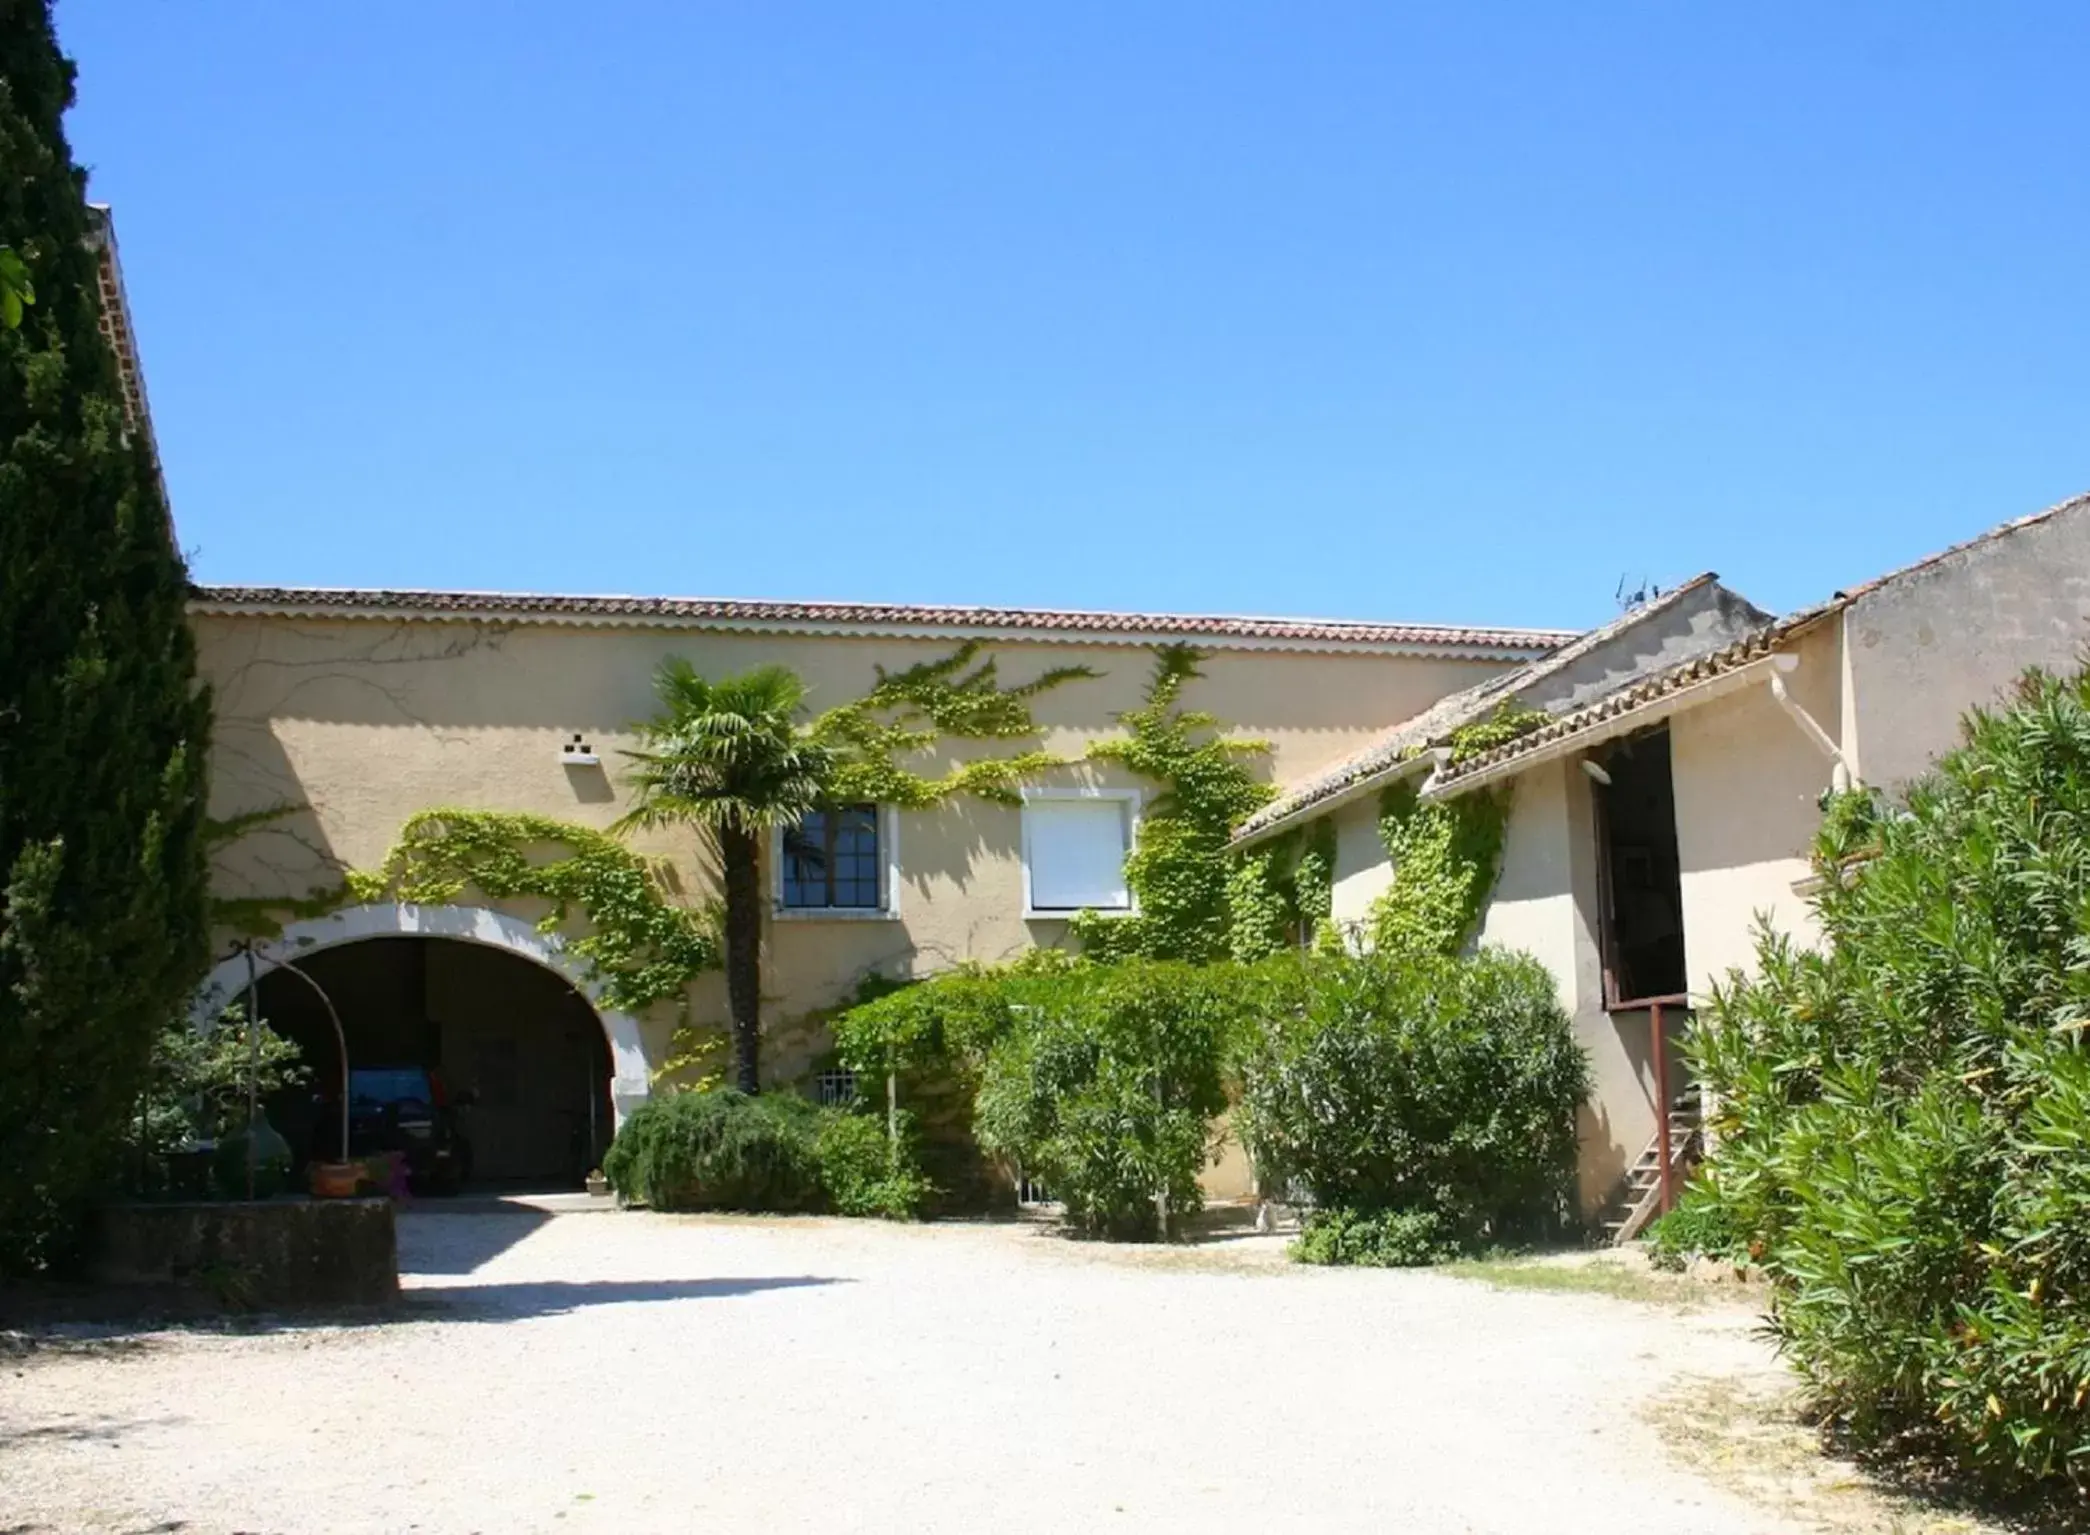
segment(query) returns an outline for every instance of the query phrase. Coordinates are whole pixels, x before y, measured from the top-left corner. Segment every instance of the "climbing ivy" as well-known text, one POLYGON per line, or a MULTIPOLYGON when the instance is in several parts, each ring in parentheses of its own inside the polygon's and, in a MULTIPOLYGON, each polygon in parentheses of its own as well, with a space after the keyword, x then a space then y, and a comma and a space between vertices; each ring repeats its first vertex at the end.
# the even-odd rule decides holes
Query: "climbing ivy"
POLYGON ((1249 964, 1300 944, 1303 938, 1320 947, 1338 941, 1331 924, 1336 829, 1332 819, 1324 816, 1302 829, 1297 828, 1237 856, 1229 881, 1229 950, 1233 958, 1249 964))
MULTIPOLYGON (((1458 954, 1475 932, 1499 876, 1511 799, 1509 787, 1479 789, 1453 799, 1423 802, 1414 780, 1402 780, 1381 793, 1378 832, 1393 871, 1390 885, 1373 901, 1366 925, 1373 950, 1421 956, 1458 954)), ((1455 765, 1524 735, 1548 718, 1544 713, 1505 706, 1489 717, 1453 732, 1448 741, 1450 760, 1455 765)))
POLYGON ((931 751, 945 738, 1022 741, 1040 733, 1029 706, 1034 698, 1067 682, 1095 678, 1101 674, 1083 665, 1052 668, 1028 683, 1004 688, 998 681, 996 659, 976 660, 982 644, 970 640, 948 656, 892 673, 878 667, 876 684, 863 698, 826 711, 811 723, 810 735, 836 750, 839 762, 829 788, 835 802, 876 802, 917 810, 932 807, 957 794, 968 793, 1002 804, 1019 804, 1021 781, 1045 768, 1062 765, 1063 759, 1039 750, 957 764, 942 776, 931 776, 900 765, 903 758, 931 751))
POLYGON ((655 864, 601 832, 537 815, 457 809, 434 809, 413 815, 378 870, 350 872, 345 883, 351 898, 440 905, 453 902, 470 886, 492 899, 538 898, 552 905, 537 927, 550 934, 579 910, 592 931, 569 942, 568 949, 589 964, 602 988, 602 1002, 617 1010, 636 1011, 670 998, 683 1000, 688 981, 720 964, 720 946, 714 908, 675 905, 662 894, 655 864))
POLYGON ((1230 894, 1234 869, 1227 845, 1233 826, 1271 799, 1274 791, 1250 771, 1243 760, 1265 755, 1268 743, 1220 736, 1215 716, 1179 707, 1183 688, 1199 675, 1200 652, 1179 644, 1161 647, 1143 704, 1117 716, 1125 735, 1091 745, 1088 759, 1120 765, 1161 786, 1143 813, 1136 844, 1126 861, 1125 880, 1138 908, 1137 915, 1112 918, 1085 911, 1071 925, 1085 953, 1100 960, 1136 956, 1210 963, 1230 954, 1230 894))
POLYGON ((1528 734, 1552 718, 1545 711, 1521 708, 1507 701, 1489 715, 1453 731, 1448 738, 1451 764, 1456 765, 1528 734))

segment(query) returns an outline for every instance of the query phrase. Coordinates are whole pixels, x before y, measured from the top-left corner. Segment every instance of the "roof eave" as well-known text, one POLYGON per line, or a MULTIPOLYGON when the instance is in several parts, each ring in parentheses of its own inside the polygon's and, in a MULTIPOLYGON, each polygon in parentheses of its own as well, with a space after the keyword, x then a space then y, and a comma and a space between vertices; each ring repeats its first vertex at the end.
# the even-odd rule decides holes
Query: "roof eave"
POLYGON ((190 612, 214 616, 314 618, 408 622, 482 622, 595 628, 658 627, 896 638, 977 639, 1116 646, 1187 642, 1216 649, 1417 655, 1515 661, 1551 653, 1559 637, 1548 631, 1463 630, 1447 627, 1203 615, 1081 613, 1038 610, 917 607, 871 604, 770 602, 752 600, 534 596, 524 594, 342 590, 197 586, 191 589, 190 612))
POLYGON ((1370 772, 1338 790, 1295 807, 1267 823, 1238 833, 1229 842, 1230 849, 1243 849, 1327 814, 1367 794, 1439 765, 1442 759, 1441 748, 1424 748, 1415 755, 1370 772))

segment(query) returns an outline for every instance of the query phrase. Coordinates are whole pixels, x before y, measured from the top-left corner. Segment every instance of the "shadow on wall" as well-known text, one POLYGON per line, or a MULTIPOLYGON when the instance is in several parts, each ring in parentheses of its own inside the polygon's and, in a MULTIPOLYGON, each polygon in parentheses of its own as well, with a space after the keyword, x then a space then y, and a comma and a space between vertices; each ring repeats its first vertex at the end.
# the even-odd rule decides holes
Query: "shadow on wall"
POLYGON ((1625 1151, 1614 1133, 1609 1112, 1596 1103, 1586 1102, 1577 1113, 1577 1129, 1580 1152, 1578 1160, 1578 1193, 1583 1216, 1593 1218, 1611 1198, 1626 1175, 1628 1165, 1625 1151))
POLYGON ((297 899, 340 885, 348 867, 336 851, 302 781, 268 719, 241 719, 221 712, 214 721, 211 749, 209 814, 220 822, 263 812, 280 812, 210 849, 211 884, 214 891, 261 892, 297 899))
POLYGON ((963 795, 951 797, 933 811, 909 814, 914 825, 902 828, 902 879, 918 897, 927 898, 936 882, 945 880, 963 893, 970 893, 974 867, 983 859, 1015 861, 1020 853, 1021 821, 1018 809, 963 795))

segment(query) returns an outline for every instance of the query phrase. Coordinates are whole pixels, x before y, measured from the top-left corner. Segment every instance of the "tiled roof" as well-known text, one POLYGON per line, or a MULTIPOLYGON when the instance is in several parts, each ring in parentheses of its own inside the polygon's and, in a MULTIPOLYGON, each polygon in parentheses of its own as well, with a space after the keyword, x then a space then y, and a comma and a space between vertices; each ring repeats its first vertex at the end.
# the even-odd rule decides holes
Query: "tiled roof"
POLYGON ((1874 579, 1833 594, 1830 599, 1759 628, 1728 647, 1628 684, 1585 708, 1563 716, 1526 735, 1439 771, 1433 789, 1447 792, 1568 737, 1572 737, 1738 669, 1771 653, 1786 641, 1872 593, 1925 572, 1950 559, 2065 514, 2090 511, 2090 494, 2083 494, 1992 529, 1874 579))
POLYGON ((1350 648, 1391 651, 1452 651, 1517 661, 1546 654, 1571 636, 1563 632, 1292 618, 1101 612, 1009 608, 616 596, 567 596, 484 592, 201 586, 192 588, 191 609, 202 612, 296 616, 374 616, 563 623, 588 626, 657 624, 831 632, 957 632, 1056 637, 1084 643, 1120 643, 1134 639, 1174 638, 1266 648, 1350 648))
POLYGON ((1771 654, 1787 640, 1845 606, 1848 599, 1840 598, 1765 625, 1727 646, 1630 683, 1586 707, 1562 715, 1513 740, 1440 769, 1430 786, 1437 792, 1455 791, 1458 785, 1564 740, 1731 672, 1771 654))
POLYGON ((157 472, 159 461, 127 298, 123 285, 112 213, 106 204, 90 204, 91 243, 96 256, 101 332, 115 354, 126 421, 131 432, 140 434, 157 472))
POLYGON ((1955 557, 2068 513, 2090 511, 2090 493, 2083 493, 2065 500, 2036 513, 2008 522, 1878 577, 1835 594, 1838 599, 1855 600, 1881 588, 1926 571, 1955 557))
POLYGON ((1252 841, 1278 825, 1329 801, 1345 798, 1392 773, 1422 748, 1442 741, 1453 732, 1490 714, 1494 709, 1636 625, 1663 612, 1717 578, 1708 571, 1604 624, 1575 636, 1551 654, 1440 700, 1422 713, 1392 728, 1361 750, 1297 784, 1243 822, 1233 835, 1234 844, 1252 841))

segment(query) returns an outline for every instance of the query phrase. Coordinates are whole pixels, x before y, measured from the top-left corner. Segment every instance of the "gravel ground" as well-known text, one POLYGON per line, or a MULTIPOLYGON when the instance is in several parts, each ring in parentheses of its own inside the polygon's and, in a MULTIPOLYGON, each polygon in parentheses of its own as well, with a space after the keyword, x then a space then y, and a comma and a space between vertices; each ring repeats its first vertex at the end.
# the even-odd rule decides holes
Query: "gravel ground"
POLYGON ((1578 1294, 1521 1293, 1431 1273, 1302 1270, 1283 1265, 1273 1238, 1242 1237, 1188 1249, 1126 1253, 1019 1226, 894 1227, 870 1222, 418 1213, 401 1218, 410 1317, 377 1325, 162 1332, 105 1341, 80 1333, 0 1364, 0 1531, 361 1532, 1286 1530, 1707 1534, 1811 1529, 1701 1479, 1666 1452, 1643 1410, 1682 1377, 1774 1382, 1776 1370, 1743 1310, 1673 1310, 1578 1294))

